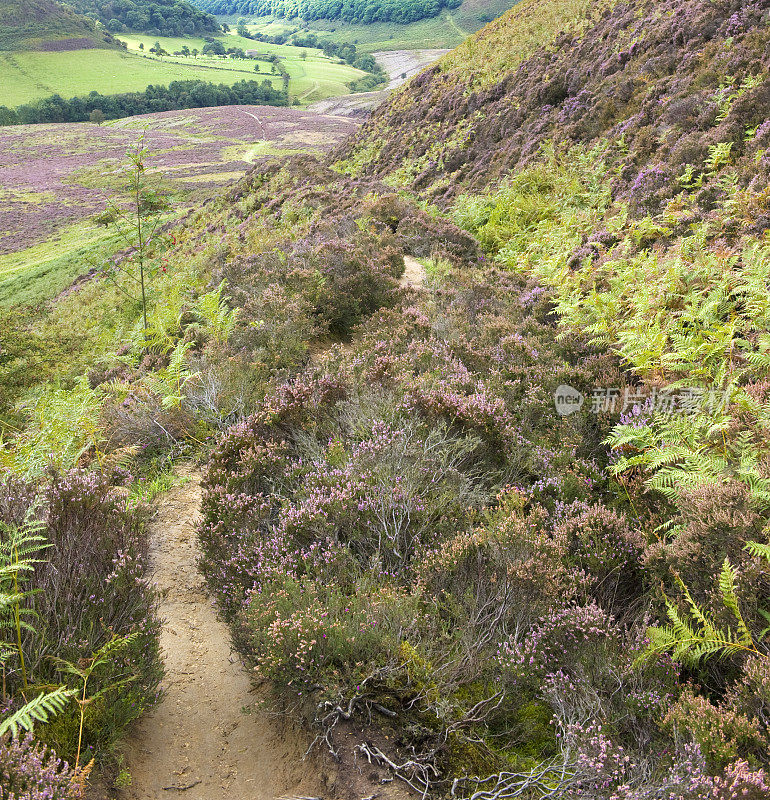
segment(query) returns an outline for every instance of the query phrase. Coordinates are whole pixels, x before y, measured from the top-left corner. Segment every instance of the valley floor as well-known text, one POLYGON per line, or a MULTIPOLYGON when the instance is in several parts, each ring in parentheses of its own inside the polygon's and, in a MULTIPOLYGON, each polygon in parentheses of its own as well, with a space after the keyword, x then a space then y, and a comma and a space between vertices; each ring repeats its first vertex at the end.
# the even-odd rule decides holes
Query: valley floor
POLYGON ((365 116, 387 97, 391 91, 450 51, 442 49, 380 51, 372 54, 387 73, 390 80, 385 88, 377 91, 332 97, 317 102, 308 108, 320 114, 360 117, 365 116))

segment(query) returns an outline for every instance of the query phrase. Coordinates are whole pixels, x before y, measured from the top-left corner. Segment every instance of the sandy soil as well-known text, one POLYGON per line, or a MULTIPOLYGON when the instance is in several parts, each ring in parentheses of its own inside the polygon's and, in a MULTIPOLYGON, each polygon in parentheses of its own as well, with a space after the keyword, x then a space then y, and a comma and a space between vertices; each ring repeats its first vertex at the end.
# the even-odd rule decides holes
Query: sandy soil
POLYGON ((254 692, 250 678, 231 649, 228 628, 218 620, 196 567, 198 553, 195 529, 201 494, 199 474, 187 468, 180 473, 185 482, 163 497, 151 529, 155 580, 165 595, 160 609, 165 621, 161 639, 167 671, 164 697, 157 709, 145 718, 127 749, 126 766, 132 775, 132 786, 117 796, 130 800, 153 800, 182 797, 186 800, 271 800, 300 797, 331 798, 318 765, 301 759, 307 743, 302 732, 281 729, 275 719, 259 708, 259 698, 254 692))
POLYGON ((421 288, 424 284, 427 276, 425 268, 418 260, 410 256, 404 256, 405 271, 400 280, 400 285, 406 287, 421 288))

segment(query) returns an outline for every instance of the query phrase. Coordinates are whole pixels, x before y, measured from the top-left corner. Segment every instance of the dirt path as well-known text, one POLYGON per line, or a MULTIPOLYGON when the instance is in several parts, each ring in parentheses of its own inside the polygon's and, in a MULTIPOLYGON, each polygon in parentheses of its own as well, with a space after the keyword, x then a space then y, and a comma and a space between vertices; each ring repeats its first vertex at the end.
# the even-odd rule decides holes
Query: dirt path
POLYGON ((299 797, 331 798, 324 787, 318 766, 301 758, 306 745, 301 734, 282 733, 274 719, 259 709, 250 678, 231 649, 229 631, 217 618, 196 565, 198 553, 195 526, 201 499, 200 474, 184 467, 179 474, 184 481, 161 499, 158 514, 151 526, 154 579, 164 594, 160 612, 165 620, 161 641, 167 671, 164 698, 156 710, 145 718, 126 755, 126 765, 132 776, 132 786, 119 796, 133 800, 158 800, 180 798, 188 800, 270 800, 299 797))
POLYGON ((415 288, 420 288, 424 286, 427 276, 426 270, 422 263, 416 259, 410 256, 404 256, 405 271, 400 280, 400 286, 411 286, 415 288))
POLYGON ((329 116, 358 117, 363 118, 369 114, 373 108, 382 103, 391 91, 449 51, 441 49, 425 49, 421 50, 381 51, 372 54, 389 75, 389 82, 384 89, 329 98, 310 104, 307 109, 329 116))

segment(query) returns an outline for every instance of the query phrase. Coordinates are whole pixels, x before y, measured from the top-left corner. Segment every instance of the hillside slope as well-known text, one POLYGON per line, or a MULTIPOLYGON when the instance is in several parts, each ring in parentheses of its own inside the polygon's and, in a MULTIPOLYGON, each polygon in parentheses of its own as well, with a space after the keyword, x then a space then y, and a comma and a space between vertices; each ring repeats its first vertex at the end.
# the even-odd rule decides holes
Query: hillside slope
POLYGON ((392 177, 396 182, 450 198, 464 187, 478 189, 494 183, 534 157, 545 140, 588 143, 621 136, 628 151, 618 186, 630 192, 641 170, 661 169, 673 193, 683 165, 703 162, 711 145, 731 143, 733 159, 752 158, 763 146, 761 138, 746 143, 746 132, 766 120, 770 109, 770 87, 765 79, 768 65, 770 36, 767 20, 768 4, 759 0, 621 2, 612 6, 599 2, 552 3, 527 1, 477 34, 390 99, 373 116, 357 137, 338 152, 361 174, 392 177), (548 42, 539 45, 549 26, 548 42))
MULTIPOLYGON (((766 800, 770 795, 770 315, 768 0, 528 0, 401 89, 325 161, 303 154, 262 166, 179 222, 153 276, 146 332, 133 306, 94 281, 82 289, 78 314, 104 317, 127 332, 74 389, 56 388, 57 414, 89 408, 87 424, 74 422, 59 468, 120 457, 128 444, 153 459, 211 441, 202 482, 199 565, 242 658, 270 688, 277 709, 306 722, 339 763, 347 800, 373 795, 385 771, 424 798, 564 800, 766 800)), ((25 397, 9 417, 18 430, 0 454, 13 469, 46 469, 52 460, 50 416, 25 397)))
POLYGON ((0 51, 29 50, 66 50, 117 46, 111 35, 102 30, 98 30, 93 21, 79 15, 71 9, 52 0, 7 0, 0 5, 0 51))

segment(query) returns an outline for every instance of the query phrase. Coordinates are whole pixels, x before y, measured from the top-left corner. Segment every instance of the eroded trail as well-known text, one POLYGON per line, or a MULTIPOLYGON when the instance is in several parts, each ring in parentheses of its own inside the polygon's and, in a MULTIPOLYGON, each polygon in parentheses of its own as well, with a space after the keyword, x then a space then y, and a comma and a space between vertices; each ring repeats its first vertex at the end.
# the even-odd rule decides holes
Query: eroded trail
POLYGON ((249 678, 236 654, 231 652, 229 632, 225 624, 218 620, 196 565, 198 552, 195 529, 201 498, 200 475, 191 468, 179 470, 183 481, 161 499, 157 516, 151 525, 154 579, 164 594, 161 607, 164 624, 161 641, 167 673, 164 683, 165 695, 158 708, 144 719, 127 752, 126 765, 132 775, 132 786, 120 796, 138 800, 155 800, 182 797, 186 800, 271 800, 295 797, 329 797, 317 767, 301 759, 306 743, 298 733, 282 733, 276 720, 260 709, 249 678))

